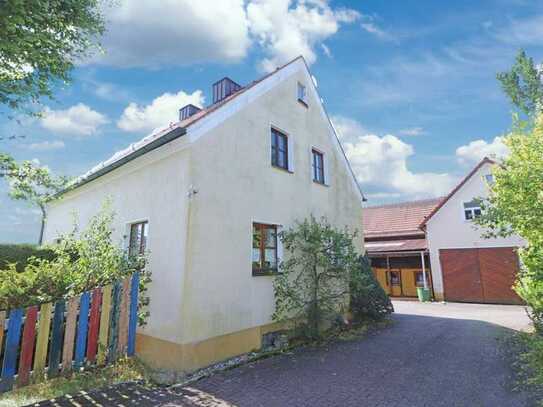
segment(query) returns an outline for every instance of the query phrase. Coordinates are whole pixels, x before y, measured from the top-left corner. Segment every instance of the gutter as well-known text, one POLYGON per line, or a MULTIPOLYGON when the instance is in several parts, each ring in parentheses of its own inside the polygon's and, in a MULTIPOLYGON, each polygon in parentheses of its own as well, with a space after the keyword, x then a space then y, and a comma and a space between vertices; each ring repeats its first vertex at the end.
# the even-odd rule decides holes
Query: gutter
POLYGON ((55 199, 66 193, 78 188, 98 178, 111 172, 129 162, 172 141, 181 137, 186 134, 186 128, 182 127, 178 127, 171 130, 171 131, 125 156, 103 167, 86 177, 62 190, 53 197, 55 199))

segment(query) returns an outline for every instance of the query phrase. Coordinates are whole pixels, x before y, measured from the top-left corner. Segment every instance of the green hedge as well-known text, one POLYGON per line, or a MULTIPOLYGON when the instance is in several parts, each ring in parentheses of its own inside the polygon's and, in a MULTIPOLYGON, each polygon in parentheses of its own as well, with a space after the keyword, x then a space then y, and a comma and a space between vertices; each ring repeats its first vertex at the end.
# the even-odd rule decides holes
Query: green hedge
POLYGON ((39 258, 48 259, 50 260, 54 258, 54 254, 50 249, 41 248, 36 245, 26 244, 0 244, 0 270, 6 269, 9 263, 17 263, 17 271, 22 273, 27 263, 27 259, 33 256, 39 258))

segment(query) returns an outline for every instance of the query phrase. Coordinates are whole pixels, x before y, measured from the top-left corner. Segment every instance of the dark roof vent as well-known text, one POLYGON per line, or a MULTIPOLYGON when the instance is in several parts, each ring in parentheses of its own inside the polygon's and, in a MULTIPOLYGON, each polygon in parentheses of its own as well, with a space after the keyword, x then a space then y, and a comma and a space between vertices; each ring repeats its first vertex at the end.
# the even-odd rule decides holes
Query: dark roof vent
POLYGON ((179 110, 179 120, 182 121, 188 118, 201 110, 201 109, 191 104, 188 104, 179 110))
POLYGON ((226 77, 213 84, 212 88, 213 92, 213 104, 217 103, 219 102, 241 89, 241 86, 229 78, 226 77))

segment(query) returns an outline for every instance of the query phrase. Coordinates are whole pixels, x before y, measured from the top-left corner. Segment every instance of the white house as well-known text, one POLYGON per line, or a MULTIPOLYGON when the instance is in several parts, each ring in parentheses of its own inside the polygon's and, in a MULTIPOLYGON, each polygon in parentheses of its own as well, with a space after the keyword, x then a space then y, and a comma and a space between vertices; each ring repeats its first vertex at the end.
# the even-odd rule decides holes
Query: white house
MULTIPOLYGON (((226 77, 213 85, 213 104, 203 109, 190 105, 180 109, 180 121, 116 154, 81 177, 76 185, 49 206, 44 239, 50 242, 72 228, 71 212, 76 212, 81 228, 98 212, 104 200, 110 199, 115 213, 115 238, 132 250, 146 250, 150 252, 149 267, 153 272, 149 325, 138 332, 137 352, 150 366, 188 371, 231 356, 259 348, 263 334, 277 329, 270 318, 274 309, 273 279, 283 252, 276 232, 310 216, 325 216, 336 227, 360 228, 363 197, 304 60, 300 57, 244 88, 226 77)), ((357 245, 363 251, 363 238, 361 233, 357 245)))
POLYGON ((452 301, 503 303, 517 303, 521 302, 511 288, 520 265, 515 249, 523 245, 523 240, 516 236, 505 238, 485 238, 482 230, 474 225, 473 219, 482 214, 478 198, 487 198, 489 193, 489 184, 493 183, 492 167, 498 164, 486 157, 443 199, 426 218, 421 225, 426 231, 434 288, 437 297, 452 301))
POLYGON ((446 197, 370 207, 364 210, 363 224, 366 250, 372 261, 372 267, 377 278, 383 287, 391 296, 417 297, 417 287, 424 287, 424 277, 433 297, 437 300, 500 303, 519 303, 520 300, 511 288, 519 267, 516 249, 524 243, 519 237, 497 238, 488 239, 484 237, 484 232, 474 224, 473 219, 481 215, 480 200, 489 197, 489 184, 493 183, 492 167, 498 164, 485 157, 446 197))

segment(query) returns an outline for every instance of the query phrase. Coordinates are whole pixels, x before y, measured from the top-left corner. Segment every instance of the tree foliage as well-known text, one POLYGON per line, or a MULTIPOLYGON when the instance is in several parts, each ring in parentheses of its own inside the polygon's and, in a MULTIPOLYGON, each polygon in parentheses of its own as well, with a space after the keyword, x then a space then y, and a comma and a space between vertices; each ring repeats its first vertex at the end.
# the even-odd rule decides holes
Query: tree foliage
POLYGON ((48 247, 54 254, 52 259, 32 257, 27 260, 27 264, 22 272, 17 271, 16 263, 10 263, 4 270, 0 270, 0 310, 28 306, 70 297, 99 286, 103 286, 128 276, 136 271, 140 271, 140 323, 143 323, 148 315, 147 308, 150 299, 146 295, 147 286, 150 281, 150 272, 145 268, 146 256, 129 256, 112 238, 113 233, 112 224, 115 215, 105 206, 97 215, 92 218, 86 228, 80 232, 76 224, 70 233, 60 237, 59 243, 48 247))
POLYGON ((543 69, 537 67, 532 58, 528 57, 524 50, 520 50, 516 58, 515 63, 510 71, 498 73, 497 78, 500 82, 504 91, 510 99, 512 103, 527 115, 537 114, 543 110, 543 69))
POLYGON ((52 97, 54 84, 60 82, 65 83, 70 80, 70 74, 75 62, 97 46, 99 37, 104 32, 104 23, 99 0, 1 0, 0 5, 0 105, 5 105, 11 109, 29 112, 27 108, 28 102, 39 102, 40 96, 52 97))
POLYGON ((352 274, 350 282, 351 298, 351 303, 350 308, 355 320, 362 321, 367 319, 374 320, 381 320, 394 311, 390 298, 376 279, 372 270, 370 261, 367 255, 359 258, 358 269, 352 274))
POLYGON ((537 330, 543 334, 543 113, 535 118, 533 125, 517 124, 512 132, 504 139, 511 153, 494 171, 495 182, 491 189, 491 193, 489 199, 483 203, 483 216, 476 221, 488 230, 487 236, 508 236, 515 233, 527 241, 526 247, 521 248, 519 252, 522 263, 522 268, 517 280, 515 287, 516 292, 524 299, 529 306, 532 319, 537 330))
POLYGON ((32 161, 25 161, 18 163, 10 156, 6 154, 0 153, 0 178, 4 177, 8 180, 10 188, 9 193, 10 197, 15 200, 24 200, 36 206, 40 209, 42 215, 39 242, 41 245, 43 238, 44 226, 46 218, 46 205, 61 191, 66 187, 70 179, 63 176, 54 176, 47 167, 43 167, 32 161))
POLYGON ((273 316, 275 320, 292 319, 306 336, 315 338, 319 336, 327 321, 331 321, 348 310, 350 277, 358 265, 358 255, 353 243, 354 234, 346 230, 336 230, 324 218, 319 221, 312 217, 301 222, 297 222, 293 228, 280 233, 280 237, 287 255, 285 260, 280 264, 280 273, 274 281, 276 308, 273 316))

